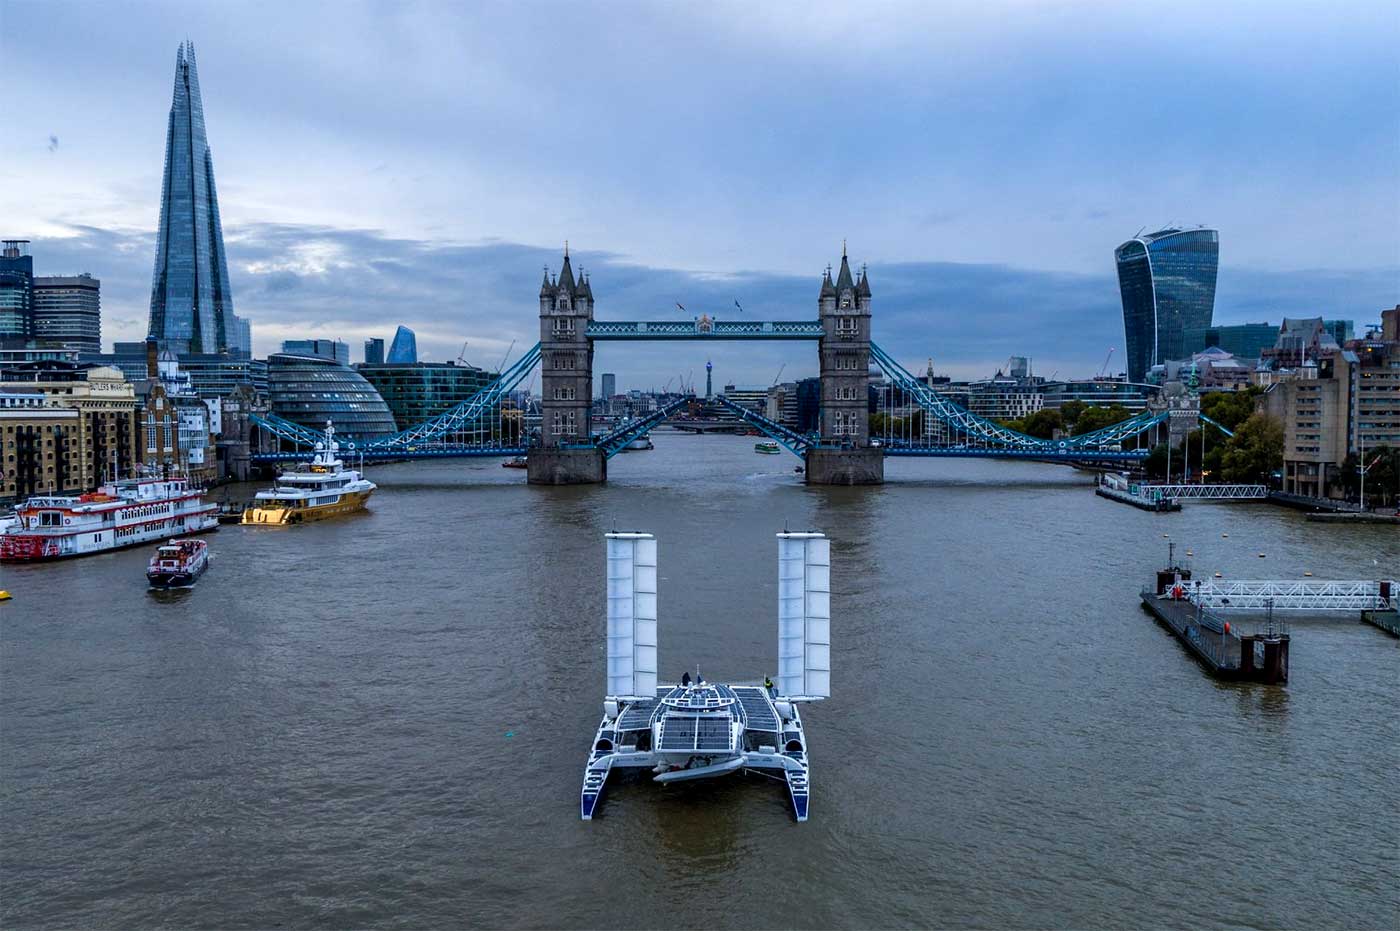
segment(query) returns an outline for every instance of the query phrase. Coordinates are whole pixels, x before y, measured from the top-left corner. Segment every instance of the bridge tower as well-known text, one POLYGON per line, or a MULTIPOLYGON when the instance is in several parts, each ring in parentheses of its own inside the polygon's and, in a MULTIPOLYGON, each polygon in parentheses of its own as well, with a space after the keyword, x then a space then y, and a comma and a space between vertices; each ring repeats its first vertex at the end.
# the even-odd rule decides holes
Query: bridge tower
POLYGON ((819 343, 821 397, 820 430, 821 446, 807 452, 806 481, 810 484, 878 484, 883 482, 883 450, 869 445, 869 370, 871 335, 871 289, 864 268, 858 281, 853 278, 844 244, 838 276, 833 283, 829 267, 824 275, 818 301, 823 333, 819 343))
POLYGON ((587 276, 574 277, 566 243, 562 267, 556 279, 551 279, 547 269, 539 292, 540 308, 541 390, 541 445, 529 451, 528 481, 537 484, 579 484, 603 482, 606 478, 606 457, 600 449, 575 447, 590 441, 593 345, 586 332, 593 315, 594 301, 587 276))

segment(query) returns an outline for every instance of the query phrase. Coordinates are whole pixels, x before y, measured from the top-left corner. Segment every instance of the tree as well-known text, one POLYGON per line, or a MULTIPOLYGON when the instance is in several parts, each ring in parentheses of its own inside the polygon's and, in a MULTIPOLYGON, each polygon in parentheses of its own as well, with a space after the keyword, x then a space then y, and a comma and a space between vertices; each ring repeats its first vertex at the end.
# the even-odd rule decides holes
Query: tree
POLYGON ((1088 405, 1084 402, 1079 400, 1071 400, 1063 403, 1060 408, 1063 419, 1066 425, 1073 427, 1076 423, 1080 415, 1084 412, 1088 405))
POLYGON ((1254 482, 1269 483, 1273 473, 1281 468, 1283 459, 1284 431, 1282 424, 1265 414, 1257 413, 1249 417, 1226 443, 1221 460, 1222 479, 1226 482, 1254 482))
POLYGON ((1121 404, 1115 404, 1108 407, 1091 407, 1084 410, 1074 421, 1074 435, 1080 435, 1093 432, 1129 419, 1132 415, 1121 404))
MULTIPOLYGON (((1400 498, 1400 449, 1382 445, 1365 451, 1365 461, 1368 467, 1365 479, 1366 500, 1368 504, 1388 505, 1400 498)), ((1342 466, 1342 481, 1348 499, 1360 500, 1361 477, 1359 472, 1360 456, 1354 451, 1347 456, 1342 466)))
POLYGON ((1046 439, 1053 438, 1055 431, 1065 427, 1064 418, 1060 410, 1044 409, 1029 415, 1018 429, 1031 436, 1046 439))

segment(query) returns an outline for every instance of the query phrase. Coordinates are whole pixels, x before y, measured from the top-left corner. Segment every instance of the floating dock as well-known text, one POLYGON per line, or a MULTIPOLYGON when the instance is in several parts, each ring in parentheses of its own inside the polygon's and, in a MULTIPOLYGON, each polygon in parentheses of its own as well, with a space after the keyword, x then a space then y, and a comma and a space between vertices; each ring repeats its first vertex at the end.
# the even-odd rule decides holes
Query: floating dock
POLYGON ((1171 498, 1158 495, 1152 496, 1142 493, 1142 486, 1129 482, 1122 476, 1111 473, 1105 473, 1096 487, 1096 494, 1102 497, 1130 505, 1146 511, 1162 513, 1181 510, 1181 505, 1171 498))
POLYGON ((1202 605, 1191 602, 1187 595, 1192 571, 1182 567, 1173 566, 1158 572, 1155 585, 1141 593, 1142 604, 1160 623, 1174 634, 1211 674, 1221 679, 1276 684, 1286 683, 1288 679, 1290 635, 1282 624, 1270 621, 1247 634, 1202 605))

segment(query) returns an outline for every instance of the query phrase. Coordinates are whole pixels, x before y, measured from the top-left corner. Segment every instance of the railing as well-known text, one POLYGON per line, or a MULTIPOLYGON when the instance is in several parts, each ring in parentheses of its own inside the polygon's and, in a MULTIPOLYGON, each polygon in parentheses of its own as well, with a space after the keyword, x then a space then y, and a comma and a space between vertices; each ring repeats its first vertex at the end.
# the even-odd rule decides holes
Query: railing
POLYGON ((1206 579, 1197 580, 1186 587, 1186 595, 1192 602, 1214 610, 1341 611, 1386 610, 1396 607, 1400 594, 1400 583, 1394 580, 1350 580, 1346 581, 1304 580, 1240 580, 1206 579))
POLYGON ((1129 486, 1133 493, 1153 500, 1185 498, 1189 499, 1236 500, 1249 500, 1266 499, 1270 493, 1267 486, 1255 484, 1135 484, 1129 486))
POLYGON ((635 339, 820 339, 824 332, 821 321, 724 321, 704 319, 688 321, 589 321, 585 335, 594 340, 635 339))

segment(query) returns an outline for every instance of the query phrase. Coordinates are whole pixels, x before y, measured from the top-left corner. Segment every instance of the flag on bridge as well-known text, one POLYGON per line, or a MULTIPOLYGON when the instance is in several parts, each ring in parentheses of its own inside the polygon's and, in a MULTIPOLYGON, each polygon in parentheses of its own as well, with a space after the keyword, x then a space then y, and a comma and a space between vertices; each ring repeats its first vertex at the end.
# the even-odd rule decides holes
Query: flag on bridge
POLYGON ((740 312, 743 312, 743 309, 739 302, 738 303, 737 298, 734 302, 737 309, 738 308, 740 312))
POLYGON ((686 310, 683 305, 676 301, 676 305, 680 311, 685 312, 686 310))

